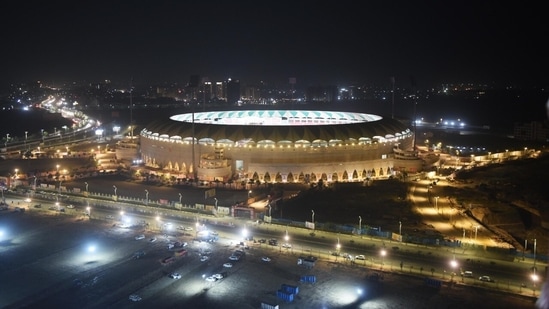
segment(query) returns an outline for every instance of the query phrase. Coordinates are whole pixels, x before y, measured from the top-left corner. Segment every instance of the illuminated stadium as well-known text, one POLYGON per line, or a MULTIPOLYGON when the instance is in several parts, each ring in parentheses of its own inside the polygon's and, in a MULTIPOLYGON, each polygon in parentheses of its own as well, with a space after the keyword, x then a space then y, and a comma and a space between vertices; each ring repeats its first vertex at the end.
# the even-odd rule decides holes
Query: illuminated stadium
POLYGON ((258 182, 311 182, 362 181, 368 178, 387 177, 399 171, 417 171, 421 169, 421 161, 412 153, 405 151, 412 149, 414 134, 406 125, 397 120, 370 114, 349 112, 298 110, 244 110, 240 111, 217 111, 181 114, 151 123, 140 132, 141 153, 144 164, 174 177, 210 181, 226 181, 243 180, 258 182))

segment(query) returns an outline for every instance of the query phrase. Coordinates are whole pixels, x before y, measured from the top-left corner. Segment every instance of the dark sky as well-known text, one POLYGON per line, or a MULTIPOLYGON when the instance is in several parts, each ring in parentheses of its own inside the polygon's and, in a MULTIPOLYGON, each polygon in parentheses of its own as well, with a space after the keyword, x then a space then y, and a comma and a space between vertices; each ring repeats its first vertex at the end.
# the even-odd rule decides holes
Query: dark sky
POLYGON ((351 83, 390 85, 390 77, 395 75, 397 86, 409 87, 412 75, 419 88, 457 82, 547 85, 548 54, 543 46, 549 37, 545 8, 538 2, 505 4, 501 1, 185 1, 54 1, 3 1, 0 10, 2 50, 2 83, 36 80, 59 82, 78 80, 97 81, 108 79, 119 82, 133 78, 137 82, 187 82, 193 73, 215 80, 231 78, 250 84, 262 81, 273 84, 286 85, 289 77, 296 77, 299 85, 331 84, 342 85, 351 83))

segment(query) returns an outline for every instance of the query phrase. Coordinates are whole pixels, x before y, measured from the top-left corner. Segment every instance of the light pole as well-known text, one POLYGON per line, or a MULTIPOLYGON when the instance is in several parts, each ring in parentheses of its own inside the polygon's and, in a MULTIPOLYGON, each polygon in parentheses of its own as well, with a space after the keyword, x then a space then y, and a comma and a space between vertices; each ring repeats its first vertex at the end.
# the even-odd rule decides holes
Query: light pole
POLYGON ((149 202, 149 192, 146 188, 144 191, 145 191, 146 197, 145 202, 147 206, 149 202))
POLYGON ((357 216, 359 217, 359 234, 362 234, 361 226, 361 222, 362 220, 361 216, 357 216))
POLYGON ((534 243, 533 258, 534 259, 533 264, 534 274, 536 270, 536 246, 537 242, 536 244, 536 239, 534 239, 534 243))

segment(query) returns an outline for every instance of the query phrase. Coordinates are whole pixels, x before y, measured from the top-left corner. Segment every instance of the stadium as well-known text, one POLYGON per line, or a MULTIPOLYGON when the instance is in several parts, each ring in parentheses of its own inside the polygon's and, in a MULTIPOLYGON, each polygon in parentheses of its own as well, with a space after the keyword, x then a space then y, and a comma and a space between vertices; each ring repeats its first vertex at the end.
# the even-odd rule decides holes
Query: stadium
POLYGON ((171 177, 225 182, 240 181, 271 183, 300 182, 304 183, 348 181, 363 181, 371 178, 388 177, 402 171, 412 172, 421 170, 422 162, 412 150, 414 133, 401 121, 371 114, 335 111, 291 110, 243 110, 239 111, 215 111, 180 114, 150 123, 140 131, 141 155, 144 165, 171 177))

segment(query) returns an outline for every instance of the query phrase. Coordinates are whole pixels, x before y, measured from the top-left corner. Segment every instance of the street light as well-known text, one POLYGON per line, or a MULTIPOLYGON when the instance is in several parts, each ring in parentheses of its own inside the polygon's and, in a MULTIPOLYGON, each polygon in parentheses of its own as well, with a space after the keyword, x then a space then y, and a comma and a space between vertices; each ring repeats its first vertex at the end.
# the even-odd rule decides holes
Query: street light
POLYGON ((144 190, 146 194, 146 205, 148 205, 149 201, 149 191, 146 189, 144 190))
POLYGON ((381 267, 383 267, 384 263, 384 258, 386 254, 387 253, 385 249, 383 249, 380 251, 381 259, 382 257, 381 267))

